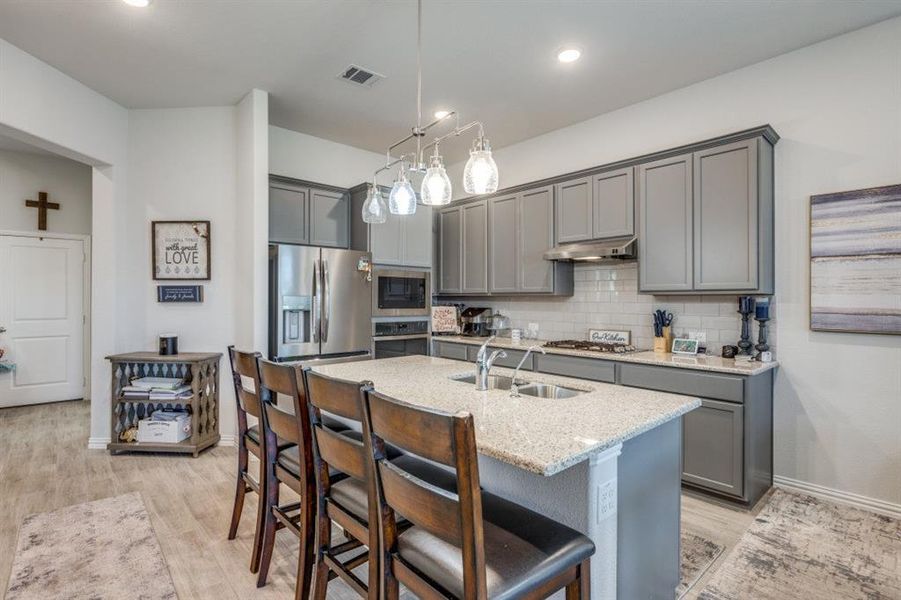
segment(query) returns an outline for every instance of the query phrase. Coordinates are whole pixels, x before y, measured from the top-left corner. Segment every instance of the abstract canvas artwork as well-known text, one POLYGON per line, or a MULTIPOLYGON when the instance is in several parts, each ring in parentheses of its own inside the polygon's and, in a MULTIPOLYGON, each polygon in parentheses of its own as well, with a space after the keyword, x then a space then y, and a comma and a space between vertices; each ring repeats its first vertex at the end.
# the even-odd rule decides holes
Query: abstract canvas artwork
POLYGON ((810 210, 810 306, 810 325, 812 330, 866 333, 901 334, 901 185, 812 196, 810 210))

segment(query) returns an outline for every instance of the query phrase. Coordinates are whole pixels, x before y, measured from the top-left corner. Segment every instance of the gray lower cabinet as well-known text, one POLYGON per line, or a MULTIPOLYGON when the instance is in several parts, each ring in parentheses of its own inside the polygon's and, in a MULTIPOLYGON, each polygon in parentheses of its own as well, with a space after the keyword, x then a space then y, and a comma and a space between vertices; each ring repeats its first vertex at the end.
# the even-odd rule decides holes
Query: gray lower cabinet
POLYGON ((639 200, 639 237, 640 243, 639 270, 639 287, 642 292, 677 291, 689 291, 693 290, 692 229, 692 154, 687 154, 639 165, 638 170, 639 200))
POLYGON ((349 242, 349 195, 345 192, 326 191, 310 188, 310 245, 344 248, 348 248, 349 242))
MULTIPOLYGON (((683 416, 683 466, 682 481, 686 486, 750 506, 754 505, 772 485, 772 433, 773 371, 750 376, 711 372, 548 353, 531 355, 522 368, 538 372, 655 390, 700 398, 703 406, 683 416)), ((470 362, 474 362, 479 346, 434 340, 435 356, 470 362)), ((523 351, 506 349, 508 357, 495 361, 498 366, 515 367, 524 355, 523 351)))
POLYGON ((349 248, 350 222, 350 196, 346 191, 319 189, 303 182, 273 176, 270 181, 269 216, 269 241, 275 243, 304 244, 344 248, 349 248))
POLYGON ((440 243, 439 247, 439 282, 438 289, 439 293, 452 294, 458 294, 462 292, 462 225, 462 207, 454 207, 439 211, 438 226, 440 243))
POLYGON ((462 205, 462 280, 461 293, 466 294, 483 294, 488 292, 488 208, 487 199, 462 205))
POLYGON ((589 240, 593 237, 593 185, 591 176, 576 179, 556 184, 555 189, 556 199, 556 240, 557 244, 589 240))

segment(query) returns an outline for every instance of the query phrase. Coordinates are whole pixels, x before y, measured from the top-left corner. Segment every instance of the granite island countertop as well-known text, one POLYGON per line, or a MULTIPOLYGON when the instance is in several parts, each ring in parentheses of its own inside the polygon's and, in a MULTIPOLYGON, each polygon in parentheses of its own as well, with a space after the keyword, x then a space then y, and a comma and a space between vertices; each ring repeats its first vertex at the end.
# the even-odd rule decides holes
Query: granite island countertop
MULTIPOLYGON (((709 355, 685 356, 649 351, 640 351, 624 354, 608 353, 571 349, 544 347, 546 353, 633 363, 744 375, 756 375, 778 367, 778 362, 763 363, 754 361, 744 362, 709 355)), ((516 345, 511 339, 498 337, 490 343, 491 347, 518 350, 525 350, 532 345, 543 345, 546 340, 523 340, 516 345)), ((435 335, 432 340, 480 346, 487 338, 435 335)))
MULTIPOLYGON (((465 411, 473 414, 476 430, 476 442, 479 453, 534 473, 550 476, 605 450, 679 417, 701 405, 700 399, 681 395, 532 372, 520 374, 529 381, 555 383, 587 392, 572 398, 555 400, 524 396, 511 399, 509 391, 497 390, 477 391, 473 384, 451 380, 452 377, 474 373, 474 366, 459 361, 425 356, 407 356, 395 358, 316 366, 314 370, 333 377, 357 381, 371 380, 378 391, 402 401, 450 413, 465 411)), ((511 369, 494 367, 491 374, 513 375, 511 369)))

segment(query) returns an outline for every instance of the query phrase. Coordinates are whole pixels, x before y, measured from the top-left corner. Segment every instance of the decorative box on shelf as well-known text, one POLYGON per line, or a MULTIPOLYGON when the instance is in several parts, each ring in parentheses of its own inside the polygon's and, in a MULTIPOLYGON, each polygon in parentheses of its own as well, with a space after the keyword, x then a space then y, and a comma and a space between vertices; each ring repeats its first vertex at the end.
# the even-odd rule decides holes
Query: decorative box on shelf
POLYGON ((112 374, 111 389, 111 441, 107 446, 112 454, 125 451, 138 452, 166 452, 191 454, 196 457, 202 450, 216 444, 220 438, 218 430, 219 416, 219 364, 222 353, 185 353, 163 356, 155 352, 134 352, 109 356, 112 374), (129 430, 138 427, 140 421, 149 418, 156 410, 185 409, 191 416, 191 435, 179 442, 154 442, 126 441, 135 439, 135 435, 129 435, 129 430), (152 393, 145 396, 137 395, 125 391, 135 379, 144 377, 181 378, 191 387, 191 394, 165 399, 152 393))

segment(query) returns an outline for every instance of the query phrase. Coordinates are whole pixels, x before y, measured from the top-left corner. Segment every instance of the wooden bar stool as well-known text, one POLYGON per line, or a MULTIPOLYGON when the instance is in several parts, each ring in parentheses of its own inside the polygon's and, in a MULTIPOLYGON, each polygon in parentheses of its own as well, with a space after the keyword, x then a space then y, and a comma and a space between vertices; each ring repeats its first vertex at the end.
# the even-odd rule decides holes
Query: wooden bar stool
POLYGON ((589 598, 589 561, 596 548, 591 540, 576 531, 514 503, 480 490, 473 418, 468 412, 452 416, 404 404, 371 390, 365 390, 364 436, 376 482, 377 516, 382 525, 381 558, 385 599, 397 600, 400 582, 420 598, 510 599, 515 598, 543 598, 565 587, 567 600, 589 598), (386 443, 455 469, 458 493, 451 493, 424 481, 384 455, 386 443), (405 530, 398 527, 398 514, 413 524, 405 530))
MULTIPOLYGON (((379 526, 370 527, 370 523, 379 523, 375 504, 376 496, 369 459, 361 434, 353 436, 331 430, 323 414, 330 413, 363 425, 363 392, 369 384, 334 379, 304 368, 304 375, 312 431, 314 471, 317 485, 317 540, 313 600, 324 600, 332 574, 339 577, 361 596, 376 600, 379 596, 379 526), (332 520, 342 528, 351 541, 335 545, 331 543, 332 520), (351 571, 368 561, 368 585, 351 571), (366 545, 366 551, 342 560, 341 555, 366 545), (336 470, 346 474, 347 478, 337 479, 328 475, 336 470)), ((385 456, 439 489, 454 489, 453 473, 400 453, 389 447, 384 447, 385 456)))
POLYGON ((229 541, 235 539, 243 508, 245 496, 250 491, 257 493, 259 498, 250 568, 255 574, 259 570, 265 501, 263 497, 264 479, 263 441, 261 434, 263 415, 259 394, 260 386, 257 359, 261 357, 260 353, 237 351, 234 346, 229 346, 228 351, 232 374, 236 400, 238 431, 238 465, 234 503, 228 536, 229 541), (249 454, 256 456, 260 461, 260 473, 256 478, 248 472, 249 454), (248 426, 248 414, 259 421, 256 425, 248 426), (245 379, 254 385, 251 390, 245 384, 245 379))

